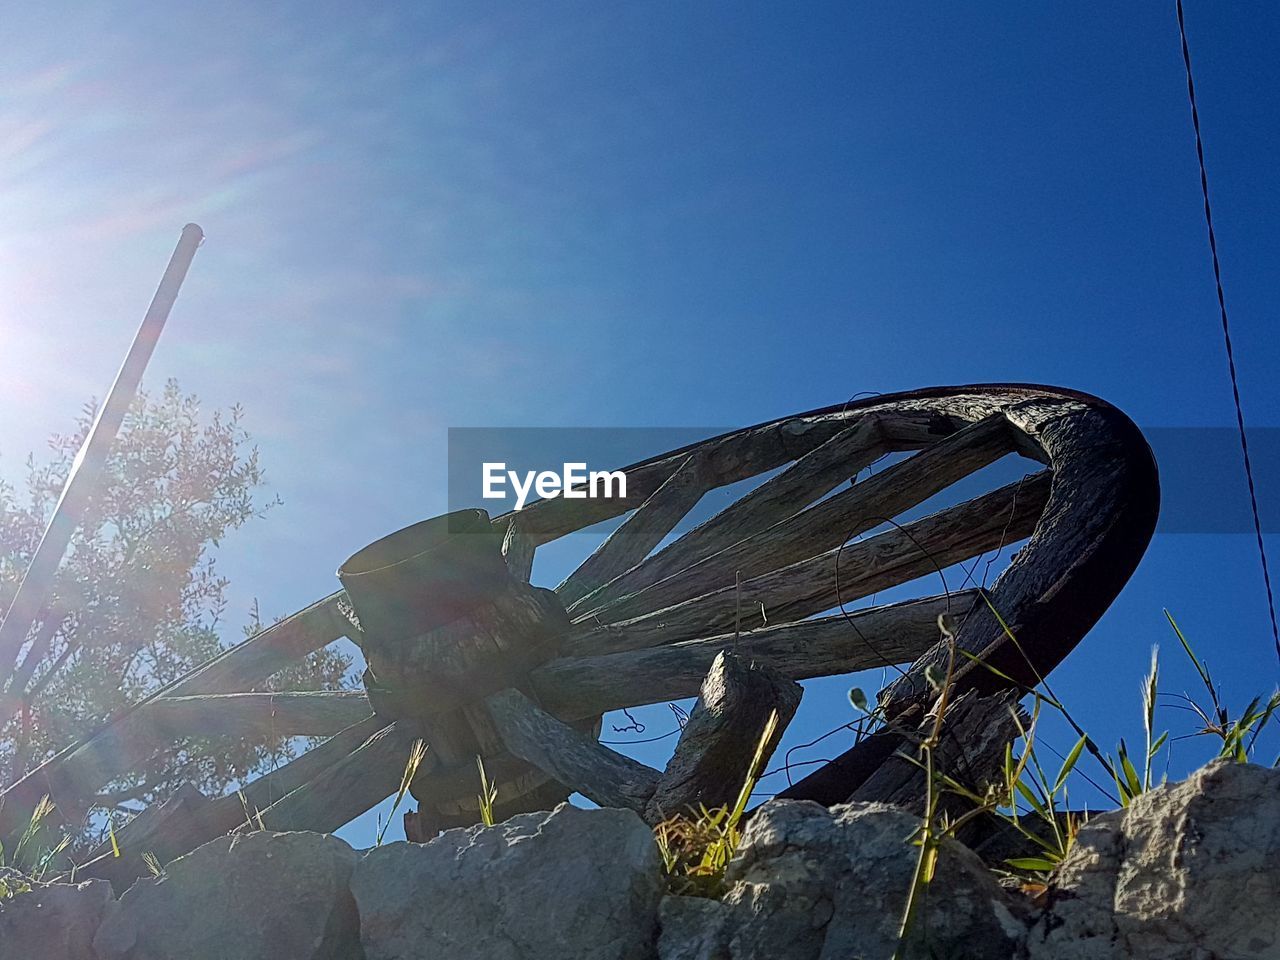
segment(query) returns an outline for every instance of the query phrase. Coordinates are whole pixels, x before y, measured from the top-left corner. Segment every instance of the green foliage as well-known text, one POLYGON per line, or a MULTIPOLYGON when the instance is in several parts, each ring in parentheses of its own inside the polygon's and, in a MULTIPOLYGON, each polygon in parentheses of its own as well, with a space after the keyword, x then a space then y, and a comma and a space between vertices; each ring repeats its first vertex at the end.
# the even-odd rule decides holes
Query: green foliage
MULTIPOLYGON (((169 381, 158 396, 139 394, 109 455, 101 486, 61 568, 45 618, 34 625, 24 656, 1 699, 9 708, 0 712, 0 784, 16 780, 62 748, 90 733, 124 705, 134 703, 224 649, 219 629, 226 612, 227 581, 219 574, 212 552, 229 532, 264 513, 276 501, 259 498, 265 477, 237 407, 202 416, 198 400, 169 381)), ((105 830, 105 812, 128 817, 185 781, 213 795, 295 755, 294 743, 279 736, 234 741, 193 738, 150 760, 101 791, 95 833, 105 830)), ((0 604, 7 606, 37 544, 95 412, 89 404, 70 433, 52 438, 48 460, 28 458, 21 488, 0 481, 0 604)), ((331 651, 320 651, 261 689, 319 689, 341 687, 349 662, 331 651)))
POLYGON ((31 888, 30 881, 17 872, 0 868, 0 901, 8 899, 19 894, 29 892, 31 888))
MULTIPOLYGON (((1046 683, 1033 694, 1034 705, 1031 729, 1021 732, 1022 754, 1017 763, 1012 762, 1012 744, 1005 765, 1005 782, 995 797, 977 798, 969 791, 970 799, 981 801, 1045 850, 1043 856, 1010 861, 1015 868, 1037 871, 1050 869, 1066 857, 1079 825, 1066 807, 1068 780, 1086 750, 1117 790, 1116 801, 1124 807, 1157 784, 1153 773, 1157 758, 1169 743, 1168 731, 1157 732, 1157 708, 1161 697, 1159 651, 1153 647, 1150 669, 1139 686, 1144 742, 1139 768, 1125 740, 1121 737, 1114 756, 1103 754, 1057 699, 1047 693, 1046 683), (1052 783, 1043 775, 1036 749, 1034 730, 1042 705, 1057 711, 1079 732, 1079 737, 1052 783), (1020 818, 1020 806, 1039 818, 1047 831, 1024 830, 1020 818)), ((1251 759, 1259 735, 1280 710, 1280 692, 1273 693, 1269 699, 1254 698, 1236 718, 1225 706, 1207 665, 1199 658, 1174 619, 1165 611, 1168 620, 1205 690, 1209 700, 1205 704, 1186 694, 1172 695, 1201 720, 1201 728, 1191 735, 1218 738, 1217 757, 1245 763, 1251 759)), ((1001 619, 1007 636, 1017 642, 1001 619)), ((965 792, 953 780, 950 787, 965 792)))
POLYGON ((931 663, 926 669, 926 679, 937 694, 931 730, 919 746, 919 763, 924 769, 926 786, 925 811, 920 827, 911 841, 919 850, 899 929, 899 937, 893 960, 903 960, 917 928, 917 920, 924 896, 935 875, 939 850, 943 839, 956 828, 940 816, 939 806, 943 783, 940 771, 936 767, 935 752, 940 742, 950 697, 958 647, 953 625, 945 613, 938 616, 938 627, 948 650, 945 669, 931 663))
MULTIPOLYGON (((939 626, 950 653, 945 671, 934 666, 925 676, 938 695, 932 733, 921 742, 916 763, 926 771, 925 817, 913 841, 921 850, 905 909, 895 958, 903 957, 917 929, 918 907, 935 871, 937 849, 943 837, 952 836, 975 816, 997 815, 1038 849, 1034 855, 1009 859, 1008 866, 1023 873, 1025 890, 1044 891, 1050 873, 1065 859, 1074 844, 1083 820, 1069 807, 1069 785, 1087 756, 1117 788, 1116 801, 1124 807, 1156 785, 1153 772, 1156 759, 1169 743, 1168 732, 1157 732, 1157 707, 1161 694, 1158 648, 1153 648, 1150 669, 1139 687, 1144 744, 1139 766, 1122 738, 1113 757, 1104 753, 1075 720, 1042 676, 1033 694, 1029 724, 1015 714, 1019 737, 1007 745, 999 781, 980 787, 963 783, 934 765, 934 749, 942 731, 957 653, 984 667, 1015 686, 1011 678, 958 647, 949 625, 940 618, 939 626), (1051 777, 1038 749, 1036 733, 1044 709, 1058 713, 1077 734, 1077 739, 1051 777), (938 796, 944 790, 969 800, 969 811, 952 821, 938 813, 938 796)), ((1236 718, 1227 709, 1207 667, 1166 610, 1166 615, 1209 698, 1204 704, 1185 694, 1176 695, 1200 719, 1202 727, 1194 735, 1219 739, 1218 757, 1248 763, 1261 733, 1280 710, 1280 690, 1265 700, 1255 697, 1236 718)), ((1016 650, 1023 651, 1015 635, 984 593, 984 599, 1016 650)))
MULTIPOLYGON (((1166 609, 1165 615, 1186 654, 1192 663, 1208 697, 1208 703, 1202 703, 1185 694, 1179 698, 1196 714, 1202 725, 1196 734, 1217 738, 1220 742, 1218 757, 1247 763, 1252 756, 1259 736, 1275 717, 1280 707, 1280 690, 1276 690, 1265 701, 1260 697, 1253 698, 1239 716, 1233 719, 1228 708, 1223 704, 1219 688, 1214 682, 1207 666, 1195 653, 1176 622, 1166 609)), ((1280 757, 1276 758, 1272 766, 1280 766, 1280 757)))
POLYGON ((767 747, 776 734, 779 718, 775 709, 768 719, 733 807, 722 806, 712 811, 701 805, 695 816, 678 814, 662 821, 655 828, 655 837, 672 892, 678 895, 717 897, 723 892, 724 873, 741 840, 740 825, 761 773, 767 747))

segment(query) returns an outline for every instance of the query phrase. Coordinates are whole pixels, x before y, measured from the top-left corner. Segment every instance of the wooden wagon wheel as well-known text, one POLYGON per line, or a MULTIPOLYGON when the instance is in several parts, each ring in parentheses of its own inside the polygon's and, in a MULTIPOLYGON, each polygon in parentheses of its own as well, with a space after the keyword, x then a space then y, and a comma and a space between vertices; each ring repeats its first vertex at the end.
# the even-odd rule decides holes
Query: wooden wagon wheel
MULTIPOLYGON (((1057 664, 1095 623, 1132 573, 1154 529, 1159 497, 1155 462, 1139 431, 1121 412, 1095 397, 1054 387, 999 384, 938 388, 876 397, 804 413, 730 433, 626 467, 626 499, 548 499, 489 522, 469 537, 443 536, 439 521, 398 534, 355 556, 343 572, 347 588, 221 654, 5 790, 0 829, 9 828, 46 792, 72 820, 104 784, 186 736, 262 734, 330 736, 324 743, 230 796, 212 799, 186 789, 117 832, 126 854, 154 853, 164 861, 245 823, 247 807, 269 829, 334 830, 396 790, 412 740, 423 736, 431 746, 412 787, 421 807, 410 828, 419 835, 475 819, 475 753, 500 785, 499 815, 547 807, 576 789, 603 804, 653 811, 654 797, 680 798, 680 770, 663 775, 597 744, 594 733, 603 712, 641 704, 759 687, 738 703, 776 702, 788 717, 799 697, 777 674, 798 680, 894 664, 911 664, 880 696, 890 716, 907 716, 931 698, 924 670, 941 656, 936 617, 948 609, 959 623, 958 643, 1000 672, 967 662, 957 673, 958 687, 985 692, 1000 687, 1002 674, 1028 688, 1057 664), (1021 641, 1015 647, 973 589, 824 616, 836 607, 1026 539, 986 596, 1021 641), (343 635, 363 645, 371 667, 370 693, 243 693, 276 671, 343 635), (624 523, 553 592, 528 586, 533 554, 540 545, 628 511, 624 523), (1044 469, 1007 486, 911 522, 878 527, 1008 453, 1022 455, 1044 469), (786 467, 710 519, 654 552, 706 491, 786 467), (895 451, 912 454, 855 483, 866 466, 895 451), (376 583, 389 570, 403 574, 398 584, 376 583)), ((841 802, 880 767, 896 744, 874 736, 788 790, 786 795, 841 802)), ((136 857, 103 854, 79 872, 123 881, 142 869, 136 857)), ((685 766, 705 756, 709 722, 681 738, 685 766)))

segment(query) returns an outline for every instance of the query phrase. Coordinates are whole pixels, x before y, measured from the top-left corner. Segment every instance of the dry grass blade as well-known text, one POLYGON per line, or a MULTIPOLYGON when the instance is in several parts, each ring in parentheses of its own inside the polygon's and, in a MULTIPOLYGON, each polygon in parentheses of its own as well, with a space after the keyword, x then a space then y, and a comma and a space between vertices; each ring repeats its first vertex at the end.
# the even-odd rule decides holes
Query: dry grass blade
POLYGON ((494 808, 498 794, 496 784, 491 783, 488 778, 481 757, 477 755, 476 760, 481 786, 481 792, 477 798, 482 822, 487 828, 495 825, 494 808))
POLYGON ((418 739, 413 742, 392 807, 388 815, 387 821, 379 826, 375 841, 375 846, 381 846, 386 831, 393 819, 416 774, 419 767, 426 755, 427 747, 422 739, 418 739))

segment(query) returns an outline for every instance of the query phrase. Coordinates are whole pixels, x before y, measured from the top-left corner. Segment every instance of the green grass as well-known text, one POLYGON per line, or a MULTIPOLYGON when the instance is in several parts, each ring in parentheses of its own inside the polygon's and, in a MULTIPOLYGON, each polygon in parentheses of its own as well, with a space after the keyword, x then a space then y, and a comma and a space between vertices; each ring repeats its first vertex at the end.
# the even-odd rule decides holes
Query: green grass
MULTIPOLYGON (((1198 718, 1198 729, 1188 736, 1215 738, 1215 757, 1243 763, 1252 761, 1261 734, 1280 713, 1280 689, 1267 698, 1255 697, 1236 715, 1227 707, 1207 665, 1200 659, 1172 616, 1164 613, 1204 689, 1201 698, 1161 692, 1159 650, 1153 647, 1150 668, 1139 687, 1143 746, 1137 761, 1122 737, 1113 755, 1107 753, 1087 734, 1041 676, 1034 691, 1028 724, 1014 712, 1019 737, 1007 744, 1000 776, 994 784, 966 784, 935 766, 935 750, 942 733, 957 655, 973 660, 1016 686, 1012 679, 958 647, 946 615, 938 620, 949 653, 946 671, 930 670, 926 676, 937 695, 930 734, 918 742, 918 757, 910 758, 926 771, 925 815, 913 842, 920 848, 901 923, 895 960, 902 960, 919 929, 921 903, 934 876, 939 845, 976 816, 991 815, 1002 820, 1037 848, 1035 854, 1006 861, 1029 893, 1045 890, 1053 872, 1070 853, 1082 824, 1081 815, 1070 810, 1070 789, 1073 778, 1083 776, 1096 787, 1100 785, 1080 770, 1082 762, 1092 762, 1116 789, 1115 802, 1123 808, 1158 785, 1154 772, 1160 755, 1169 748, 1169 733, 1158 729, 1158 709, 1161 696, 1171 696, 1198 718), (1037 738, 1038 725, 1045 710, 1057 713, 1076 732, 1077 740, 1055 769, 1043 760, 1037 738), (970 809, 952 820, 939 813, 939 797, 946 791, 969 800, 970 809)), ((1010 642, 1021 652, 1023 647, 984 592, 983 597, 1010 642)), ((849 696, 855 707, 865 710, 865 696, 856 689, 849 696)))
POLYGON ((30 881, 40 881, 46 876, 56 859, 71 844, 71 837, 65 833, 53 840, 54 832, 48 821, 55 808, 49 796, 45 794, 37 804, 22 832, 9 850, 0 842, 0 868, 8 868, 22 875, 26 880, 17 881, 12 878, 0 878, 0 900, 30 889, 30 881))
POLYGON ((723 891, 725 870, 741 842, 741 822, 762 771, 766 750, 777 730, 779 719, 777 711, 772 710, 764 728, 733 807, 723 806, 709 811, 704 805, 691 815, 677 814, 662 821, 653 830, 672 894, 717 898, 723 891))
POLYGON ((494 805, 497 799, 498 793, 496 784, 491 783, 487 776, 481 757, 477 755, 476 760, 481 788, 481 792, 477 797, 482 822, 487 828, 495 825, 494 810, 494 805))

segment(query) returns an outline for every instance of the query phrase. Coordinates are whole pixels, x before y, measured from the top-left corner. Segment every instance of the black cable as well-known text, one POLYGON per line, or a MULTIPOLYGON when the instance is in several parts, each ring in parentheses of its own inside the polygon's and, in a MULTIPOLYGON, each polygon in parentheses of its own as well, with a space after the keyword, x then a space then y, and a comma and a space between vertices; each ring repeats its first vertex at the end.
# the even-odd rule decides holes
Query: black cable
POLYGON ((1280 659, 1280 634, 1262 529, 1240 395, 1215 234, 1212 218, 1202 136, 1196 101, 1190 54, 1185 25, 1182 0, 1176 0, 1176 10, 1197 152, 1204 209, 1223 335, 1236 415, 1243 461, 1246 477, 1258 550, 1267 597, 1269 614, 1277 658, 1280 659))

